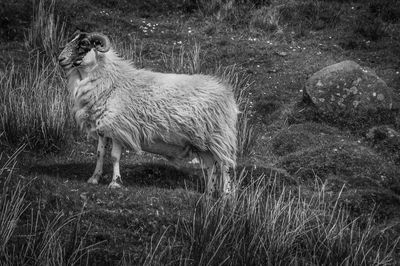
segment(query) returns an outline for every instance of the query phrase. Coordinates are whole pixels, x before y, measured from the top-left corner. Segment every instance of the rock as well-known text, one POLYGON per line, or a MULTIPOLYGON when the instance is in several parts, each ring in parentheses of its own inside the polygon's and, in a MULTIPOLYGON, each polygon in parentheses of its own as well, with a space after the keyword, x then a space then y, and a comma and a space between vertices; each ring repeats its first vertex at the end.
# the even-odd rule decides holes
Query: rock
POLYGON ((322 69, 311 76, 306 83, 305 91, 320 112, 331 117, 355 117, 366 114, 365 112, 372 113, 384 110, 392 110, 398 108, 393 91, 391 88, 370 69, 359 65, 355 62, 349 60, 328 66, 322 69))

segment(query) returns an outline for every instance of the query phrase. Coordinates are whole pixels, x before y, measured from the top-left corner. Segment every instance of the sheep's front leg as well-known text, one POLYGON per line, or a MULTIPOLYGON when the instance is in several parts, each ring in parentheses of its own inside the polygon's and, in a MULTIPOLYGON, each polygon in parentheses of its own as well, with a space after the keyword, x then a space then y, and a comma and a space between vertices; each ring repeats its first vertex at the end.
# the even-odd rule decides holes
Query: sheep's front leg
POLYGON ((98 184, 98 182, 103 173, 104 156, 105 154, 106 138, 103 136, 99 136, 98 141, 97 153, 97 157, 96 166, 93 175, 89 178, 87 182, 93 184, 98 184))
POLYGON ((121 181, 120 170, 120 166, 119 164, 122 150, 122 146, 117 142, 118 141, 112 140, 112 148, 111 155, 113 167, 113 175, 111 183, 109 184, 109 188, 119 188, 122 186, 117 182, 119 178, 120 182, 121 181))

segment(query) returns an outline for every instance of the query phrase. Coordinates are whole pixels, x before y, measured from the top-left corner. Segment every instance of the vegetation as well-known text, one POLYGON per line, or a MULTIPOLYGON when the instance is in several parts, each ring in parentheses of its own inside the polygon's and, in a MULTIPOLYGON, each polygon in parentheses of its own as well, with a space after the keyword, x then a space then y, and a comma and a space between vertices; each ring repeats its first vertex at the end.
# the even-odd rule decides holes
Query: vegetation
POLYGON ((324 187, 316 184, 314 188, 316 193, 308 197, 300 190, 293 192, 284 187, 278 189, 274 178, 262 176, 248 186, 243 188, 229 204, 222 200, 215 202, 209 202, 204 199, 198 202, 193 218, 185 224, 181 225, 184 229, 182 239, 176 237, 166 239, 165 235, 147 251, 149 255, 146 259, 146 264, 157 265, 173 262, 180 265, 186 265, 194 262, 199 265, 301 265, 305 264, 322 265, 362 265, 367 264, 384 265, 393 263, 393 253, 398 240, 390 243, 388 237, 377 231, 371 215, 366 221, 351 218, 348 212, 339 205, 340 192, 337 199, 328 199, 324 187), (189 239, 189 245, 182 247, 183 239, 189 239), (163 241, 167 242, 166 248, 159 245, 163 241))
MULTIPOLYGON (((380 139, 374 135, 372 143, 362 137, 364 133, 347 126, 345 119, 327 125, 325 119, 310 111, 299 102, 306 77, 322 67, 343 59, 356 59, 379 72, 392 88, 399 89, 400 81, 398 75, 400 59, 392 55, 398 53, 400 5, 394 0, 345 1, 341 0, 258 0, 102 1, 17 0, 0 4, 0 208, 0 265, 9 265, 256 265, 393 265, 399 263, 399 245, 400 189, 397 138, 380 139), (57 55, 69 36, 76 28, 102 31, 112 37, 116 50, 140 68, 145 67, 165 72, 214 74, 231 84, 240 109, 238 127, 239 167, 232 170, 235 192, 229 199, 210 200, 201 195, 204 187, 202 171, 195 165, 189 169, 178 162, 173 166, 159 157, 146 154, 138 156, 124 150, 123 165, 124 189, 113 191, 106 189, 104 177, 96 187, 83 183, 91 174, 95 157, 91 143, 80 136, 70 115, 69 95, 65 88, 64 74, 58 66, 57 55)), ((398 124, 386 125, 391 119, 382 114, 382 119, 360 122, 365 128, 374 127, 398 130, 398 124)), ((106 172, 111 168, 106 162, 106 172)))

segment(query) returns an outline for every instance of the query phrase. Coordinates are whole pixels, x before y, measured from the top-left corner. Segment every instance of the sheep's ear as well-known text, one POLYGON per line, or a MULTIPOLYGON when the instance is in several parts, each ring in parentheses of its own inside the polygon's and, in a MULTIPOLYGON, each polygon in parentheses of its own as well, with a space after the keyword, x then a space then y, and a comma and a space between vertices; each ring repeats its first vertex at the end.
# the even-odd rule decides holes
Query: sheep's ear
POLYGON ((78 29, 76 30, 75 31, 72 35, 72 36, 76 36, 82 33, 82 31, 78 29))

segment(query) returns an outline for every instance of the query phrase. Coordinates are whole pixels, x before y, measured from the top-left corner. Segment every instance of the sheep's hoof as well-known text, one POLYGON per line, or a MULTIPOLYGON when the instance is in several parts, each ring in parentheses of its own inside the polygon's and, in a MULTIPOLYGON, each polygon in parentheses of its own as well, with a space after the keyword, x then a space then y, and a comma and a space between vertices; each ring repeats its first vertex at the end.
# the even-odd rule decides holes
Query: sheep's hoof
POLYGON ((94 175, 88 179, 87 182, 87 183, 92 184, 93 184, 97 185, 98 183, 98 181, 100 177, 99 175, 94 175))
POLYGON ((122 186, 115 181, 112 181, 108 186, 108 188, 113 189, 118 189, 122 187, 122 186))

